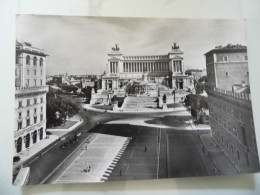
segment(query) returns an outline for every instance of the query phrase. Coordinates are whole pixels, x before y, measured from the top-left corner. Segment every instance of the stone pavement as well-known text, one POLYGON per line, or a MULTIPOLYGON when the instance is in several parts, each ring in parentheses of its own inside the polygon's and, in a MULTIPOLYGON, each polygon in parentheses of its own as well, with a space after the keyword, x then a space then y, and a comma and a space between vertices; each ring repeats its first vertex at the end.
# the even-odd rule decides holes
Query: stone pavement
POLYGON ((130 140, 126 137, 117 136, 101 134, 97 134, 94 138, 90 143, 86 143, 81 147, 81 151, 77 157, 70 163, 62 173, 53 183, 73 183, 102 182, 108 179, 108 178, 127 146, 130 140))

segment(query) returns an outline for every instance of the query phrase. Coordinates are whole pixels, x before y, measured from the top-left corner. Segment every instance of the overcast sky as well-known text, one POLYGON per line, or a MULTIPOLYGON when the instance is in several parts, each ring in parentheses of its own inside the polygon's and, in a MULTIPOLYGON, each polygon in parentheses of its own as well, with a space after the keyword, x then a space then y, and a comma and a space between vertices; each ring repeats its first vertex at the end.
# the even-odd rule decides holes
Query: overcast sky
POLYGON ((203 54, 219 45, 225 45, 229 43, 246 45, 246 34, 245 32, 246 24, 244 20, 213 20, 183 19, 122 18, 88 17, 53 16, 19 15, 17 18, 17 40, 29 42, 35 47, 44 48, 50 56, 47 59, 47 75, 62 74, 99 74, 106 70, 107 58, 107 54, 116 43, 118 43, 121 51, 124 55, 154 55, 159 54, 166 55, 171 49, 172 42, 177 42, 184 54, 184 69, 195 68, 201 69, 205 68, 205 60, 203 54))

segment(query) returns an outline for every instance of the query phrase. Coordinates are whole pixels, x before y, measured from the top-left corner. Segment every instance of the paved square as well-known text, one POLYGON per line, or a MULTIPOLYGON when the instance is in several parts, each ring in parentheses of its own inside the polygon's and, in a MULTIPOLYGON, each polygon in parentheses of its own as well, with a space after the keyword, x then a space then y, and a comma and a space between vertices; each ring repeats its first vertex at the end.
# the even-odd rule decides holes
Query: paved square
POLYGON ((54 183, 74 183, 97 182, 101 182, 107 179, 109 175, 109 168, 115 166, 116 162, 119 157, 121 153, 127 145, 129 139, 125 137, 122 137, 110 135, 97 134, 95 138, 89 143, 87 147, 81 147, 80 150, 82 150, 78 156, 74 159, 56 180, 54 183))

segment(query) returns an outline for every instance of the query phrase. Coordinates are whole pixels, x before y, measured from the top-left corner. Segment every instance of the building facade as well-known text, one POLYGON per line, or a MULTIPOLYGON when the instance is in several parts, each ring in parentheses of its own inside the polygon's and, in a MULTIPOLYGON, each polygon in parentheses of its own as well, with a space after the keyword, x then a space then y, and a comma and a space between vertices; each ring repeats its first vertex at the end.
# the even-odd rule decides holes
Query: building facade
POLYGON ((46 81, 46 59, 45 59, 47 55, 45 51, 41 49, 33 47, 30 43, 23 42, 25 43, 16 42, 16 53, 15 76, 15 118, 14 141, 15 147, 14 154, 18 153, 30 148, 34 144, 45 138, 46 138, 46 94, 48 91, 48 87, 45 85, 46 81))
POLYGON ((208 79, 208 87, 207 89, 210 121, 212 136, 218 145, 230 160, 238 171, 239 172, 247 172, 259 170, 259 162, 256 141, 254 123, 253 117, 248 74, 247 49, 245 46, 237 45, 228 45, 224 47, 219 46, 205 54, 208 79))
POLYGON ((174 45, 169 53, 165 55, 134 56, 126 56, 121 53, 118 46, 113 47, 111 52, 108 53, 108 61, 106 74, 102 76, 102 89, 117 89, 123 87, 126 81, 134 80, 156 82, 156 78, 165 78, 169 84, 170 88, 185 89, 187 85, 187 77, 184 73, 183 53, 174 42, 174 45))

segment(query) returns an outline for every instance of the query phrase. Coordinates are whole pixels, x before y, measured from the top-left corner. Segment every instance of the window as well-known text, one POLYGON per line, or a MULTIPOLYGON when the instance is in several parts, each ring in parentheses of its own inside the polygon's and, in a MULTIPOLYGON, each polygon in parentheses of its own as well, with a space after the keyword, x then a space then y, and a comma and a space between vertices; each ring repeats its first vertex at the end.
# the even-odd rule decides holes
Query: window
POLYGON ((223 135, 221 135, 221 142, 224 143, 223 135))
POLYGON ((228 60, 227 56, 223 56, 223 61, 228 61, 228 60))
POLYGON ((226 76, 229 76, 229 72, 226 72, 226 76))
POLYGON ((27 99, 27 106, 30 106, 30 99, 27 99))
POLYGON ((30 111, 28 109, 27 111, 27 117, 31 116, 30 115, 30 111))
POLYGON ((18 108, 22 108, 22 101, 19 101, 18 104, 18 108))
POLYGON ((257 153, 257 150, 256 139, 253 135, 252 138, 252 139, 254 147, 255 152, 257 153))
POLYGON ((16 56, 16 64, 19 64, 19 56, 16 56))
POLYGON ((237 130, 235 126, 233 126, 233 133, 237 138, 237 130))
POLYGON ((243 59, 248 60, 248 56, 247 55, 243 57, 245 58, 243 59))
POLYGON ((40 83, 40 85, 43 85, 43 80, 41 78, 40 83))
POLYGON ((43 114, 41 114, 40 117, 40 121, 44 120, 43 119, 43 114))
POLYGON ((35 76, 37 72, 35 71, 37 70, 34 70, 34 74, 35 76))
POLYGON ((22 112, 19 112, 18 115, 19 119, 23 118, 22 117, 22 112))
POLYGON ((35 56, 33 59, 33 65, 37 65, 37 58, 35 56))
POLYGON ((245 75, 248 76, 249 75, 249 71, 245 71, 245 75))
POLYGON ((37 109, 35 107, 34 109, 34 114, 38 113, 37 112, 37 109))
POLYGON ((42 69, 41 71, 41 75, 43 75, 42 69))
POLYGON ((241 114, 239 114, 239 120, 242 124, 243 122, 243 118, 241 114))
POLYGON ((28 79, 26 79, 26 86, 29 86, 30 80, 28 79))
POLYGON ((18 130, 22 129, 22 122, 18 122, 18 130))
POLYGON ((41 103, 43 103, 43 97, 41 97, 41 103))
POLYGON ((35 116, 34 119, 34 124, 37 123, 37 116, 35 116))
POLYGON ((237 151, 237 157, 240 162, 240 154, 238 150, 237 151))
POLYGON ((30 119, 27 119, 26 122, 26 126, 30 126, 30 119))
POLYGON ((30 65, 30 56, 27 55, 26 58, 26 64, 29 65, 30 65))
POLYGON ((40 66, 43 66, 43 60, 44 59, 40 58, 40 66))
POLYGON ((252 118, 251 121, 251 127, 254 128, 254 122, 252 118))
POLYGON ((232 145, 230 145, 232 154, 234 154, 234 149, 232 145))
POLYGON ((31 74, 30 73, 29 69, 28 71, 27 69, 27 75, 31 74))
POLYGON ((43 112, 43 107, 41 107, 41 112, 43 112))
POLYGON ((36 87, 37 83, 37 80, 35 78, 34 80, 34 84, 36 87))
POLYGON ((34 98, 34 104, 37 104, 37 98, 34 98))
POLYGON ((226 147, 229 148, 229 145, 227 139, 226 142, 226 147))

